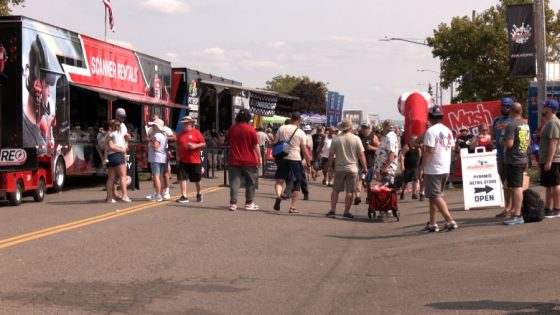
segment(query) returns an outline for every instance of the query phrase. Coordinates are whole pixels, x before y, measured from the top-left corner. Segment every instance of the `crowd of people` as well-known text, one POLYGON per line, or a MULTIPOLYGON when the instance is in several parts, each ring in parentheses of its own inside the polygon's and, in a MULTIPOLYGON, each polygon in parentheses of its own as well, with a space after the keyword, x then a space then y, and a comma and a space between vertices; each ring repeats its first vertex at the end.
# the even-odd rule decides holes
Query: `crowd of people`
MULTIPOLYGON (((401 201, 409 191, 412 199, 429 200, 429 219, 424 228, 430 232, 438 232, 437 213, 446 220, 442 230, 449 231, 459 228, 450 213, 443 195, 445 188, 453 188, 456 171, 461 169, 460 150, 464 149, 471 153, 482 147, 486 151, 496 150, 498 170, 504 188, 505 208, 495 216, 504 218, 503 224, 512 225, 524 223, 521 211, 523 200, 523 178, 528 165, 532 138, 538 140, 540 184, 546 188, 545 201, 545 218, 560 217, 560 121, 556 115, 559 109, 558 103, 551 99, 544 102, 543 123, 533 135, 522 116, 523 110, 521 104, 507 97, 501 100, 502 115, 494 120, 491 130, 485 123, 478 125, 475 136, 465 127, 460 128, 458 136, 443 124, 443 108, 436 104, 429 108, 427 130, 423 135, 404 135, 392 120, 385 120, 376 128, 364 123, 355 131, 351 119, 344 119, 336 126, 320 127, 301 126, 301 115, 295 111, 284 125, 274 131, 250 125, 252 116, 248 109, 241 109, 235 117, 235 121, 223 138, 210 143, 218 135, 211 135, 210 141, 196 127, 195 120, 188 116, 182 117, 183 130, 176 135, 159 117, 153 116, 146 129, 149 141, 148 156, 153 184, 153 193, 146 198, 155 202, 170 199, 169 186, 171 179, 168 149, 170 142, 175 142, 177 153, 177 174, 181 194, 176 203, 189 203, 187 180, 195 185, 197 202, 203 202, 201 183, 203 173, 200 150, 206 147, 219 147, 218 142, 228 144, 221 149, 227 150, 227 165, 230 187, 229 211, 238 210, 238 193, 243 182, 245 190, 244 209, 250 211, 260 210, 254 202, 260 168, 264 166, 267 147, 282 146, 274 160, 277 165, 274 189, 275 198, 272 208, 280 212, 283 200, 289 200, 288 213, 297 214, 299 199, 309 200, 308 181, 322 177, 322 184, 331 187, 330 207, 325 216, 336 219, 336 209, 340 192, 344 192, 343 218, 352 219, 351 206, 362 204, 363 190, 368 190, 374 184, 388 186, 399 192, 401 201)), ((126 113, 118 108, 115 120, 110 121, 104 140, 108 173, 106 202, 113 203, 118 199, 130 203, 125 184, 121 186, 121 194, 117 195, 116 184, 125 182, 127 151, 129 137, 124 124, 126 113)), ((381 217, 390 216, 392 212, 381 212, 381 217)))

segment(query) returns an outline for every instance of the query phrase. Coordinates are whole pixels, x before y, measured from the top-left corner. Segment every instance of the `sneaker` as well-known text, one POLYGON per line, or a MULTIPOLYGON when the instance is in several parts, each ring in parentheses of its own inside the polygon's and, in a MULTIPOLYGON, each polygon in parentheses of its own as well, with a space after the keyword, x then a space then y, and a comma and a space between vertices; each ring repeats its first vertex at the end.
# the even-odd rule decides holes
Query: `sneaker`
POLYGON ((558 215, 558 211, 557 211, 550 209, 545 209, 544 213, 544 217, 547 218, 554 218, 558 215))
POLYGON ((444 227, 444 231, 448 232, 458 228, 458 226, 455 221, 452 221, 449 223, 446 222, 444 227))
POLYGON ((430 232, 439 232, 439 226, 437 224, 433 225, 429 224, 429 222, 427 222, 424 228, 425 231, 430 232))
POLYGON ((203 195, 204 194, 200 193, 196 195, 196 201, 199 202, 203 202, 203 195))
POLYGON ((156 195, 155 197, 150 200, 153 202, 159 202, 163 201, 163 197, 160 195, 156 195))
POLYGON ((343 218, 352 219, 354 219, 354 214, 353 216, 350 212, 346 212, 343 214, 343 218))
POLYGON ((503 210, 494 217, 498 218, 507 218, 511 217, 511 210, 505 209, 503 210))
POLYGON ((150 195, 146 196, 147 201, 148 200, 152 200, 155 199, 156 195, 157 194, 153 193, 150 195))
POLYGON ((237 209, 237 204, 230 204, 229 209, 229 211, 236 211, 237 209))
POLYGON ((304 200, 309 200, 309 194, 304 194, 303 199, 304 200))
POLYGON ((276 198, 273 208, 274 210, 278 211, 280 210, 280 206, 282 199, 280 198, 276 198))
POLYGON ((560 217, 560 209, 557 209, 553 210, 555 214, 555 217, 560 217))
POLYGON ((361 199, 360 197, 356 197, 354 201, 354 205, 359 205, 361 203, 361 199))
POLYGON ((328 183, 328 187, 332 187, 333 186, 333 182, 331 181, 329 182, 328 183))
POLYGON ((418 195, 416 194, 412 194, 412 197, 410 198, 414 199, 418 199, 418 195))
POLYGON ((165 193, 164 193, 162 197, 164 200, 168 200, 172 198, 171 197, 169 193, 169 192, 165 193))
POLYGON ((448 189, 454 189, 454 187, 452 183, 450 182, 448 185, 448 189))
POLYGON ((180 198, 176 200, 176 202, 181 203, 188 203, 190 201, 189 198, 185 196, 181 196, 180 198))
POLYGON ((326 215, 326 217, 331 218, 336 218, 336 213, 333 211, 329 211, 326 215))
POLYGON ((419 201, 424 201, 424 197, 425 198, 424 194, 420 194, 419 199, 419 201))
POLYGON ((249 204, 245 204, 245 210, 250 211, 255 211, 259 210, 259 206, 257 205, 253 202, 249 204))
POLYGON ((503 224, 506 225, 510 225, 523 224, 524 222, 523 217, 521 217, 513 216, 513 217, 507 220, 503 221, 503 224))

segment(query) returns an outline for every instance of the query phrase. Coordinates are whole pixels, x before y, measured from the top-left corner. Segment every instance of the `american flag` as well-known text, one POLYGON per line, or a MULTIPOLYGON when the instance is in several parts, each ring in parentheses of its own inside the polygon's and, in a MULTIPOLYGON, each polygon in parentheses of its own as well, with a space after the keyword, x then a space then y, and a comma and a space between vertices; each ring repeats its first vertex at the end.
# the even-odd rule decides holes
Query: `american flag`
POLYGON ((112 8, 111 0, 103 0, 103 2, 109 15, 109 22, 111 31, 115 32, 114 25, 114 20, 112 8))

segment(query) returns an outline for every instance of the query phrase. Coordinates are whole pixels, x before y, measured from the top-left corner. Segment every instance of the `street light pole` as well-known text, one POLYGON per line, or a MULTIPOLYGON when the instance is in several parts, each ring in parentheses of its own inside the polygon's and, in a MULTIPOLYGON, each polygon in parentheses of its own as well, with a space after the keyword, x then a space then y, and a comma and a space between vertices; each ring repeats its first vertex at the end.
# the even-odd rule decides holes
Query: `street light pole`
MULTIPOLYGON (((443 91, 441 83, 441 74, 440 72, 428 69, 418 68, 417 71, 420 72, 431 72, 439 74, 439 100, 438 97, 438 93, 437 82, 436 85, 436 102, 440 103, 439 104, 439 105, 443 105, 443 91)), ((451 99, 452 97, 452 93, 453 93, 451 88, 451 99)))
MULTIPOLYGON (((393 37, 389 37, 385 36, 384 38, 379 39, 379 41, 401 41, 414 44, 431 47, 424 41, 422 41, 422 42, 409 39, 393 37)), ((436 71, 423 69, 419 69, 416 71, 424 72, 422 71, 427 71, 437 73, 439 74, 439 81, 440 79, 439 86, 439 104, 442 105, 443 103, 443 88, 441 84, 441 72, 436 71)), ((450 94, 451 98, 450 99, 450 104, 453 97, 453 82, 451 85, 450 94)), ((436 95, 438 94, 437 92, 438 90, 436 86, 436 88, 436 95)), ((441 71, 441 60, 440 62, 440 71, 441 71)), ((436 96, 436 101, 438 101, 438 99, 436 96)))
POLYGON ((537 43, 537 84, 538 94, 537 109, 538 113, 537 114, 540 120, 542 109, 542 105, 539 103, 546 99, 546 49, 545 26, 545 22, 544 5, 543 0, 535 0, 534 4, 535 6, 535 27, 537 43))
POLYGON ((390 38, 386 36, 378 41, 402 41, 419 45, 428 46, 429 48, 429 45, 424 42, 420 42, 408 39, 400 38, 396 38, 392 37, 390 38))

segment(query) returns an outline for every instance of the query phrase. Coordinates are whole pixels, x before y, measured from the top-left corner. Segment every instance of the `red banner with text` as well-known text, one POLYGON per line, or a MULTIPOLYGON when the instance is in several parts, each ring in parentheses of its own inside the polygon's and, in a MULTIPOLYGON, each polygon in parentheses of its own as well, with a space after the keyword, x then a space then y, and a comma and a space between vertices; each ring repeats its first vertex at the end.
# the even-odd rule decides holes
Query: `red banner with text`
POLYGON ((478 133, 478 127, 481 123, 485 123, 492 131, 492 123, 495 118, 501 115, 501 108, 500 101, 488 101, 486 102, 467 103, 446 105, 443 106, 444 117, 443 124, 452 130, 456 131, 458 134, 460 127, 467 127, 472 134, 477 135, 478 133))
POLYGON ((70 77, 73 82, 99 87, 141 94, 145 94, 146 88, 138 61, 133 51, 120 47, 82 35, 81 37, 88 66, 83 72, 69 72, 70 77))

